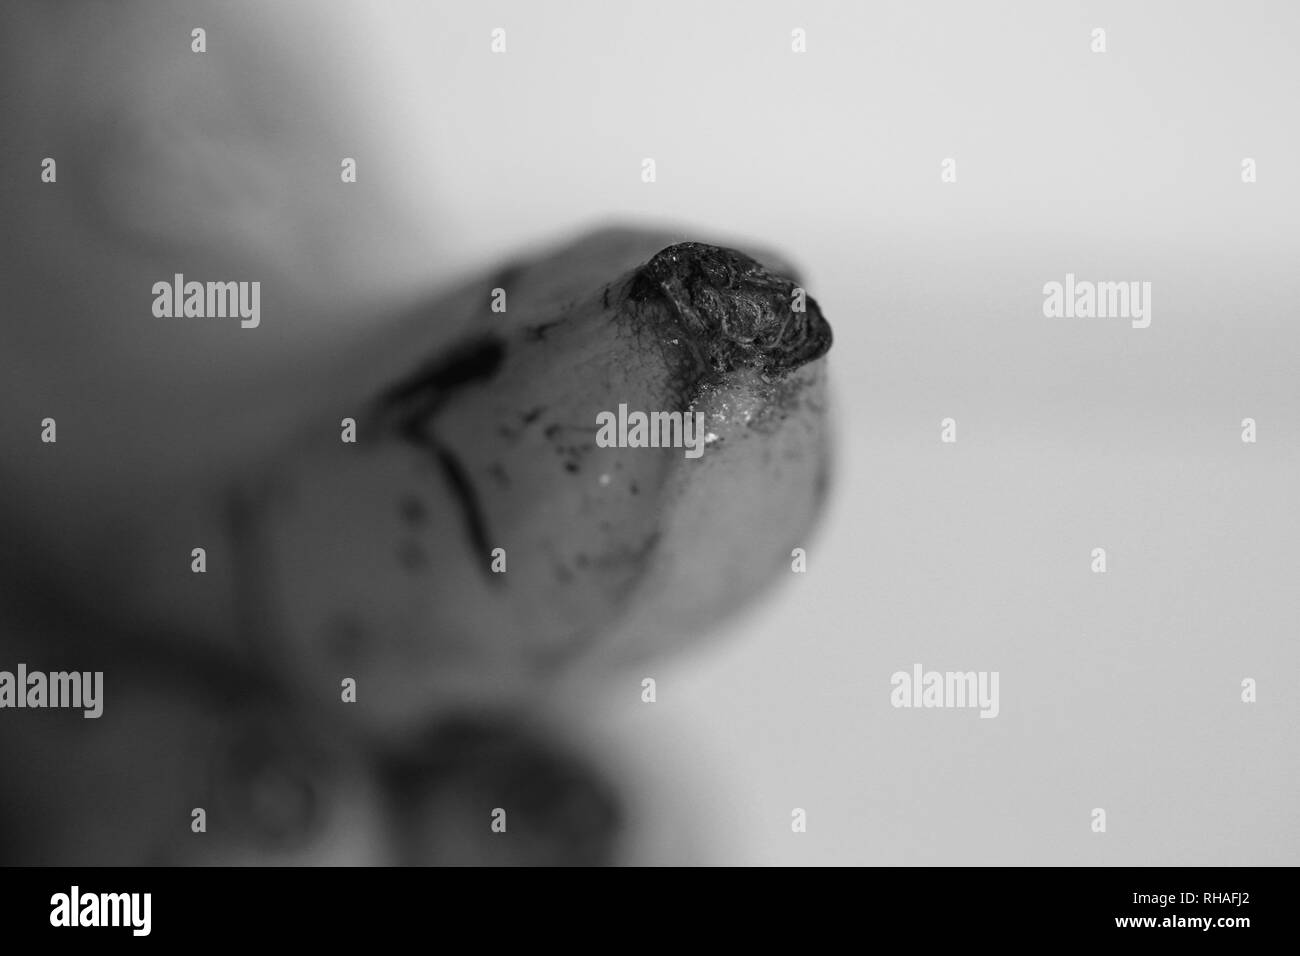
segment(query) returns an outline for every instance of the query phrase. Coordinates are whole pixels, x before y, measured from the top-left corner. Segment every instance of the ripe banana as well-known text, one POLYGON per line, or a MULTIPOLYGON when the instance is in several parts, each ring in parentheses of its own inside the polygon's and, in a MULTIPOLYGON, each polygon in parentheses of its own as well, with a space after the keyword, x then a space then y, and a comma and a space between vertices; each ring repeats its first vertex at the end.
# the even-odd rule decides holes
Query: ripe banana
POLYGON ((366 380, 265 467, 238 489, 234 549, 245 569, 239 590, 254 647, 314 699, 337 702, 343 678, 356 680, 356 712, 379 726, 414 726, 439 709, 527 699, 545 676, 594 653, 620 660, 660 649, 761 591, 805 538, 825 490, 828 470, 823 357, 832 340, 817 304, 794 285, 739 252, 636 230, 611 230, 470 284, 429 316, 337 377, 366 380), (704 454, 689 459, 679 447, 598 447, 597 422, 620 408, 702 415, 704 454), (421 363, 408 358, 431 338, 441 344, 421 363), (339 422, 356 421, 356 443, 341 441, 339 422), (506 291, 505 313, 489 310, 495 288, 506 291))

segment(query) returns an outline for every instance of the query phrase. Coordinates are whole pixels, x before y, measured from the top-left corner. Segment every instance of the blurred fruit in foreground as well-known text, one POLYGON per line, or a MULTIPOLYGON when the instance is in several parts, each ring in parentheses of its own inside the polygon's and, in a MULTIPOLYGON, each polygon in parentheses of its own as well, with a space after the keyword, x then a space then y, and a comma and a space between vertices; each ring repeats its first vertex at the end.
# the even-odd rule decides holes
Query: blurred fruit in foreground
POLYGON ((386 763, 383 775, 400 835, 396 849, 402 863, 413 865, 602 865, 616 863, 624 813, 617 790, 582 759, 561 747, 557 740, 510 719, 474 719, 462 717, 443 722, 407 753, 386 763))

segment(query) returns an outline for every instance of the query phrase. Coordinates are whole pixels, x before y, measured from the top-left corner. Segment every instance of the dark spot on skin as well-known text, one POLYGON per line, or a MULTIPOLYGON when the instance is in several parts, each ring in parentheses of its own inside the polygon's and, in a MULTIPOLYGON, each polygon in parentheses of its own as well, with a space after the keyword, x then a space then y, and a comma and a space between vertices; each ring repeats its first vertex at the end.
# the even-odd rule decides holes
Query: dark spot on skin
POLYGON ((603 292, 602 302, 604 308, 608 309, 609 305, 609 288, 610 287, 606 286, 603 292))
POLYGON ((497 430, 499 436, 513 441, 518 436, 518 432, 504 425, 500 425, 497 430))
MULTIPOLYGON (((590 561, 598 569, 604 572, 643 568, 649 560, 660 540, 660 532, 649 533, 637 546, 624 545, 598 555, 590 561)), ((630 575, 628 581, 634 581, 638 575, 630 575)))
POLYGON ((501 463, 496 462, 488 467, 488 474, 503 487, 509 487, 510 481, 501 463))
POLYGON ((555 574, 557 581, 563 584, 568 584, 572 582, 574 578, 573 574, 564 564, 558 564, 555 568, 555 574))
POLYGON ((414 525, 423 524, 427 517, 427 512, 422 502, 413 495, 407 495, 401 500, 399 508, 401 517, 407 524, 414 525))
POLYGON ((579 471, 579 467, 578 463, 572 460, 569 460, 564 463, 565 470, 571 473, 575 473, 579 471))
POLYGON ((555 453, 558 455, 576 458, 589 454, 596 449, 591 445, 560 445, 556 444, 554 448, 555 453))
POLYGON ((524 336, 525 340, 531 342, 544 341, 551 330, 563 323, 564 319, 558 319, 553 321, 539 324, 535 326, 526 327, 524 330, 524 336))
POLYGON ((832 343, 832 332, 815 301, 805 295, 803 312, 793 311, 795 283, 770 272, 753 259, 736 251, 689 241, 665 248, 639 269, 629 284, 627 296, 632 303, 665 305, 675 324, 674 335, 682 339, 705 369, 723 373, 740 366, 752 366, 774 376, 786 373, 825 355, 832 343))
POLYGON ((639 495, 639 487, 634 480, 630 485, 630 493, 633 495, 639 495))
POLYGON ((405 570, 414 571, 424 568, 428 565, 428 555, 419 542, 409 539, 405 539, 398 545, 398 559, 405 570))
POLYGON ((554 440, 559 434, 562 428, 562 426, 558 424, 553 424, 545 427, 543 434, 549 440, 554 440))
POLYGON ((525 425, 529 425, 536 421, 545 410, 545 406, 538 406, 521 415, 522 420, 525 425))

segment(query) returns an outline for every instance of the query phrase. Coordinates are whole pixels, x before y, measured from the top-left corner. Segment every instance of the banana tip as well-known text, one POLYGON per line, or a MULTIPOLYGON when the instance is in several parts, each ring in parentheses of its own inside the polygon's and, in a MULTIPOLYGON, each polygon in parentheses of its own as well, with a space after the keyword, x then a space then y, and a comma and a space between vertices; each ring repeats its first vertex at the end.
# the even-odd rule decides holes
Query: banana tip
POLYGON ((793 370, 825 355, 832 345, 832 332, 817 303, 792 281, 774 273, 752 258, 731 249, 695 242, 684 242, 663 249, 636 271, 628 288, 628 299, 641 305, 666 307, 701 359, 718 372, 745 366, 757 367, 769 375, 793 370))

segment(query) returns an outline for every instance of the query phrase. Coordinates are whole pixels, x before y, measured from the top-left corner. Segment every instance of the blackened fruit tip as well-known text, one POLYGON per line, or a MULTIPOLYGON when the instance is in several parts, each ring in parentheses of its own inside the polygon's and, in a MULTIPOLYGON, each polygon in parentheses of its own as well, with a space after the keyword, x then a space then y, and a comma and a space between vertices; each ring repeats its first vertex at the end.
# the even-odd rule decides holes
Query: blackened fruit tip
POLYGON ((725 371, 744 365, 757 367, 768 373, 786 373, 825 355, 833 342, 832 332, 817 303, 793 282, 772 272, 752 258, 734 250, 696 242, 672 244, 654 256, 636 272, 628 288, 628 299, 641 304, 660 304, 666 306, 683 334, 694 344, 695 350, 714 370, 725 371))

